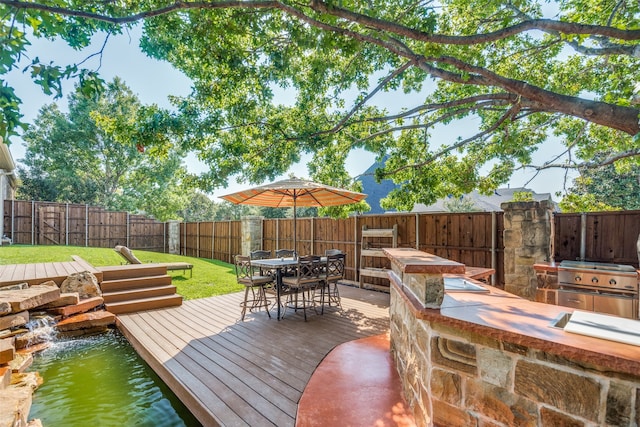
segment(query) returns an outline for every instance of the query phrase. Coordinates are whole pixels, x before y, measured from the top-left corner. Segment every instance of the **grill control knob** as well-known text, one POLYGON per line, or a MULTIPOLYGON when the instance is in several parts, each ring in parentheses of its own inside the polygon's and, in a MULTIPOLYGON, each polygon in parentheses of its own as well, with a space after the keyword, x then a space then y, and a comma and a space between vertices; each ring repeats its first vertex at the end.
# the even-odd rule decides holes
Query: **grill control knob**
POLYGON ((592 276, 591 282, 595 284, 597 284, 599 282, 598 278, 594 276, 593 278, 592 276))
POLYGON ((617 284, 616 280, 612 278, 612 279, 609 280, 609 284, 612 286, 615 286, 617 284))
POLYGON ((581 276, 575 276, 574 281, 577 282, 581 282, 581 278, 582 280, 581 276))

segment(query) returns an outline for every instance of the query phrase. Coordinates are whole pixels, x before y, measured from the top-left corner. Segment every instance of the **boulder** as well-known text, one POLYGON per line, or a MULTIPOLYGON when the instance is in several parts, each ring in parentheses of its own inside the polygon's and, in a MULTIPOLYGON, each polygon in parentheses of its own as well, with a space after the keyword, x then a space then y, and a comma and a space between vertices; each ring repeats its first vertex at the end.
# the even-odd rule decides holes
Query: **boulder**
POLYGON ((88 271, 83 271, 85 272, 74 273, 68 276, 63 282, 60 287, 61 293, 68 293, 77 292, 81 300, 98 296, 102 296, 102 294, 96 276, 88 271))

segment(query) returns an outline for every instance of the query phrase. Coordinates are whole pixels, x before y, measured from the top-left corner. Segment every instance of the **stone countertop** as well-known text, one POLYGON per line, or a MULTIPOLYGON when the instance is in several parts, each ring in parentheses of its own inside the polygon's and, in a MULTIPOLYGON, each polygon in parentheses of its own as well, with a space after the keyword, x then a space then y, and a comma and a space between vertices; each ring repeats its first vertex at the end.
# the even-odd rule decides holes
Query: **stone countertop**
POLYGON ((466 265, 411 248, 384 248, 383 251, 394 266, 404 273, 417 274, 464 274, 466 265))
POLYGON ((534 270, 538 271, 557 272, 558 267, 558 263, 543 262, 539 262, 534 264, 533 265, 534 270))
POLYGON ((547 353, 581 362, 590 366, 595 365, 619 372, 636 375, 640 372, 640 347, 566 332, 562 329, 549 326, 561 313, 574 311, 570 308, 529 301, 504 291, 482 284, 489 289, 488 293, 459 292, 446 294, 441 309, 425 309, 394 275, 390 273, 391 285, 407 303, 414 315, 418 318, 489 337, 500 341, 543 351, 547 353))

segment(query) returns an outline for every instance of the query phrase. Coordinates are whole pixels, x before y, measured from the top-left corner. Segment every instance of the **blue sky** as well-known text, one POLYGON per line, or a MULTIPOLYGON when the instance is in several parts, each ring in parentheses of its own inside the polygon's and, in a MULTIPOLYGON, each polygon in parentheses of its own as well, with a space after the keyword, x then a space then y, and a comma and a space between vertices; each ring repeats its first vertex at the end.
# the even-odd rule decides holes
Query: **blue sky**
MULTIPOLYGON (((83 66, 94 69, 100 67, 99 72, 107 82, 117 76, 122 78, 144 104, 157 104, 163 107, 170 107, 167 95, 186 95, 190 93, 190 80, 167 63, 154 60, 145 56, 138 47, 139 29, 135 28, 132 33, 109 38, 103 53, 101 67, 97 56, 91 59, 83 66)), ((18 69, 11 72, 8 77, 9 84, 15 88, 17 94, 22 100, 23 119, 29 123, 33 122, 42 106, 56 101, 66 111, 66 96, 73 88, 73 81, 66 82, 64 87, 65 93, 64 99, 54 101, 52 97, 43 94, 39 87, 32 82, 28 74, 23 74, 22 69, 36 56, 46 63, 52 61, 60 66, 80 61, 99 50, 104 41, 104 35, 97 35, 91 47, 79 52, 71 49, 62 41, 36 40, 18 69)), ((559 170, 550 170, 542 173, 526 186, 539 193, 554 193, 562 190, 564 172, 559 170)), ((349 157, 348 167, 353 177, 363 172, 375 161, 373 155, 365 152, 358 152, 349 157)), ((372 101, 391 110, 390 106, 412 106, 416 103, 405 104, 398 102, 398 94, 383 93, 375 96, 372 101)), ((543 146, 534 160, 539 163, 549 159, 563 148, 551 141, 543 146)), ((533 172, 517 172, 510 181, 510 187, 521 187, 533 176, 533 172)), ((451 135, 452 128, 441 127, 432 133, 441 143, 448 139, 453 141, 457 135, 451 135)), ((16 162, 24 156, 24 148, 20 139, 14 139, 10 149, 16 162)), ((188 168, 195 173, 201 171, 205 168, 193 155, 184 160, 188 168)), ((214 192, 213 197, 239 190, 249 185, 230 182, 227 188, 214 192)), ((300 177, 308 177, 304 158, 301 163, 292 168, 291 172, 300 177)), ((293 98, 291 93, 276 91, 278 97, 277 101, 286 104, 293 98)), ((474 131, 473 126, 468 127, 469 137, 474 131)), ((460 132, 460 126, 456 126, 455 132, 460 132)))

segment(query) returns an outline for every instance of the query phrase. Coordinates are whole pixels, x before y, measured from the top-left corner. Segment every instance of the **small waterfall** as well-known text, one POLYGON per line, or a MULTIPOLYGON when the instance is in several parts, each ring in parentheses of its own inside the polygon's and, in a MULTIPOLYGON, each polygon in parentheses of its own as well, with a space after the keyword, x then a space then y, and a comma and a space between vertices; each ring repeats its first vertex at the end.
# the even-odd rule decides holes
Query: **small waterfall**
POLYGON ((29 332, 26 333, 21 337, 24 341, 24 347, 28 347, 39 344, 50 342, 54 340, 56 336, 55 323, 56 323, 53 317, 47 314, 33 314, 25 326, 29 332))

